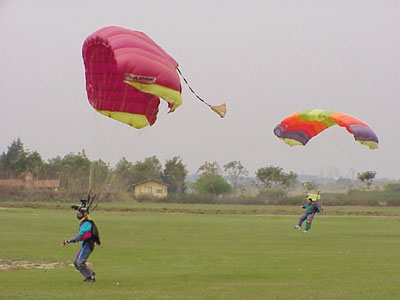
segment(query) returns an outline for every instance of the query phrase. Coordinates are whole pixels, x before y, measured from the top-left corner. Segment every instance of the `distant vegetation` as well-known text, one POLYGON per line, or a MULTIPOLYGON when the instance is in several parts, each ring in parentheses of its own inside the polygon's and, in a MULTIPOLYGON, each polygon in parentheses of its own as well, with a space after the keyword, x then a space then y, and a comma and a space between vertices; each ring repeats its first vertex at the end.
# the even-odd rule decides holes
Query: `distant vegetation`
POLYGON ((34 180, 58 179, 60 183, 58 190, 18 189, 0 185, 0 201, 73 201, 84 196, 90 189, 99 195, 103 202, 131 201, 146 202, 178 203, 229 204, 277 205, 297 205, 305 200, 305 193, 321 191, 323 205, 373 205, 400 206, 400 182, 374 183, 376 172, 366 171, 358 174, 356 181, 343 177, 329 183, 322 183, 299 176, 293 172, 285 173, 282 168, 274 166, 261 166, 252 178, 240 160, 229 162, 221 168, 217 162, 206 162, 199 167, 196 174, 189 177, 185 164, 179 156, 168 159, 163 166, 155 155, 133 163, 123 157, 114 167, 101 160, 90 161, 83 150, 77 154, 71 153, 44 161, 38 152, 25 150, 22 141, 18 138, 12 142, 7 151, 0 154, 0 179, 22 179, 27 172, 33 175, 34 180), (168 184, 168 198, 137 197, 133 194, 132 185, 145 180, 153 180, 162 181, 168 184))

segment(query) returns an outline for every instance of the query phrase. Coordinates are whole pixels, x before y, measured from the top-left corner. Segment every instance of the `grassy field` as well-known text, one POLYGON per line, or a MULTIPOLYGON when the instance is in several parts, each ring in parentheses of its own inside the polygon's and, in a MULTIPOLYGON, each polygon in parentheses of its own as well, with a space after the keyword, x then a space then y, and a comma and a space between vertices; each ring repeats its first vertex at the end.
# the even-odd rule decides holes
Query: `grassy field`
MULTIPOLYGON (((128 205, 119 204, 115 207, 110 204, 103 209, 114 207, 117 211, 96 210, 92 215, 99 227, 103 244, 96 248, 89 260, 91 267, 97 272, 97 283, 83 283, 81 276, 71 264, 78 247, 75 243, 62 248, 59 242, 76 234, 78 223, 72 210, 41 206, 37 208, 17 208, 9 207, 0 209, 0 299, 221 299, 400 299, 400 256, 399 219, 391 214, 393 210, 384 208, 331 208, 338 211, 357 211, 349 215, 337 216, 326 208, 326 214, 317 216, 310 232, 306 234, 293 229, 302 210, 294 207, 270 207, 268 213, 257 211, 263 207, 204 206, 128 205), (376 216, 357 216, 373 214, 379 212, 376 216), (284 210, 280 215, 276 215, 278 210, 284 210)), ((397 207, 394 212, 398 215, 397 207)))

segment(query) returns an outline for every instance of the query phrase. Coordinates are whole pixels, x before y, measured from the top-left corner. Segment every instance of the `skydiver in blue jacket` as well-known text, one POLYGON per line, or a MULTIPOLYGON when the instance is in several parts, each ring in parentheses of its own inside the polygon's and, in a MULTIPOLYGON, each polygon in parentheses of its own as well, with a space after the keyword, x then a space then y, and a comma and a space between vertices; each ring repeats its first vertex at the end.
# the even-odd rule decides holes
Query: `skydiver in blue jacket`
POLYGON ((69 239, 64 239, 62 246, 72 243, 80 242, 81 246, 75 257, 73 262, 76 269, 85 277, 84 282, 95 282, 95 272, 90 269, 86 264, 87 260, 94 249, 95 243, 100 245, 100 241, 99 234, 97 227, 93 221, 89 217, 88 212, 88 208, 85 204, 82 206, 73 206, 71 207, 77 210, 77 218, 80 222, 79 229, 77 235, 69 239))
POLYGON ((298 224, 294 226, 295 229, 299 229, 302 225, 302 224, 306 219, 306 227, 304 231, 302 232, 306 233, 310 230, 313 218, 315 214, 315 213, 319 213, 322 209, 320 205, 316 201, 321 198, 319 194, 309 194, 307 197, 307 203, 306 203, 300 207, 304 209, 305 209, 305 213, 300 216, 298 224))

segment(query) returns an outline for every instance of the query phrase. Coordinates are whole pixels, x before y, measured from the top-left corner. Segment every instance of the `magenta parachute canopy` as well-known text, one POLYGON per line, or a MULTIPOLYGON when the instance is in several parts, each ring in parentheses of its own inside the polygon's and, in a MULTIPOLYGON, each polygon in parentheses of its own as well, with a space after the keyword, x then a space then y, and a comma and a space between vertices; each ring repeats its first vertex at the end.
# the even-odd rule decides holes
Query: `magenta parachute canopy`
POLYGON ((102 114, 137 128, 153 125, 156 119, 161 98, 168 102, 169 109, 173 111, 182 104, 180 79, 177 71, 178 63, 150 38, 142 32, 114 26, 110 26, 98 30, 87 37, 83 44, 82 51, 85 68, 87 97, 91 106, 102 114))

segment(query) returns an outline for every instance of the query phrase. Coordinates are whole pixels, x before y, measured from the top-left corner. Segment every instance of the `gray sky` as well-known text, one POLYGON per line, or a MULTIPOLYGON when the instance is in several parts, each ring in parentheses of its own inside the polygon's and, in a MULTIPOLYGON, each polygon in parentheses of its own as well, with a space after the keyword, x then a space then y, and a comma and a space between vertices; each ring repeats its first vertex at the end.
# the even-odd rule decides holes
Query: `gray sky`
POLYGON ((162 163, 174 156, 180 156, 192 174, 206 161, 217 161, 221 166, 233 160, 240 160, 253 177, 258 168, 272 165, 301 174, 320 175, 321 170, 336 170, 338 176, 351 177, 351 172, 376 171, 379 178, 399 179, 400 131, 400 39, 400 1, 338 0, 334 1, 290 0, 205 0, 201 1, 179 0, 160 1, 44 0, 0 0, 0 152, 4 151, 19 136, 27 149, 38 151, 45 160, 85 149, 91 161, 100 158, 114 165, 123 156, 133 163, 155 154, 162 163), (191 94, 183 82, 183 105, 172 114, 162 114, 154 126, 139 131, 100 115, 93 110, 87 100, 81 47, 85 38, 97 29, 110 25, 116 25, 145 32, 180 63, 180 69, 198 94, 212 104, 227 103, 227 118, 221 119, 191 94), (353 115, 367 123, 378 135, 380 148, 373 151, 359 144, 342 127, 332 127, 310 141, 306 147, 289 147, 273 135, 273 129, 280 120, 296 111, 313 108, 328 109, 353 115))

